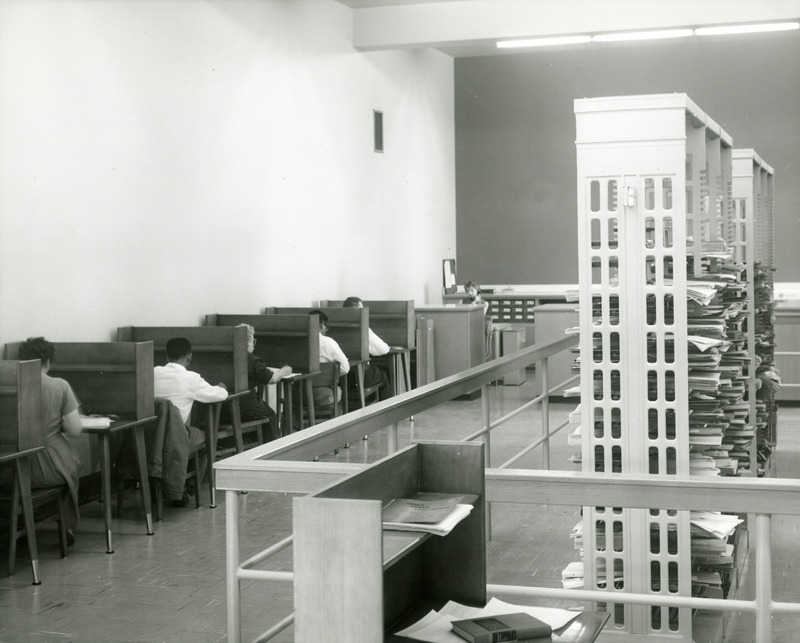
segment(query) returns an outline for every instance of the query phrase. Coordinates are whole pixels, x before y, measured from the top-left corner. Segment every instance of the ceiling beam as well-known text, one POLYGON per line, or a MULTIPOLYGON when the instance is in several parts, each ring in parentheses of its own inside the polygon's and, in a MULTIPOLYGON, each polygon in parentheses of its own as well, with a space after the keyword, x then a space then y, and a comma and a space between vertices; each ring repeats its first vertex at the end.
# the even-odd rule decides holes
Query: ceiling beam
POLYGON ((447 1, 396 4, 379 2, 365 2, 354 9, 354 46, 361 51, 396 49, 436 48, 444 50, 478 46, 494 47, 496 40, 560 35, 583 34, 790 20, 800 19, 800 0, 635 0, 451 0, 447 1))

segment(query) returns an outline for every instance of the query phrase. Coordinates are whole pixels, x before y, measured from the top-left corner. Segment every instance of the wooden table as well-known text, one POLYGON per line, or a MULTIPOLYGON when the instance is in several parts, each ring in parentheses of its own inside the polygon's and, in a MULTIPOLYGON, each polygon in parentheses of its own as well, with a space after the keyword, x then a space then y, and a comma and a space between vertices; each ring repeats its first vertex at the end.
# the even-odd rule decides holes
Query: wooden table
MULTIPOLYGON (((309 409, 308 414, 310 427, 315 425, 314 411, 313 388, 312 378, 320 373, 320 370, 308 373, 294 372, 280 380, 281 388, 282 410, 283 420, 280 427, 281 436, 287 435, 293 431, 293 385, 297 384, 304 387, 309 409)), ((303 429, 303 412, 304 408, 303 397, 303 389, 301 389, 299 398, 300 428, 303 429)))
MULTIPOLYGON (((38 554, 35 531, 35 522, 30 483, 30 456, 44 450, 45 446, 39 446, 20 451, 4 448, 0 451, 0 464, 13 462, 15 470, 15 481, 20 494, 26 533, 26 537, 30 556, 33 581, 32 585, 40 585, 38 569, 38 554)), ((11 516, 12 524, 16 525, 16 515, 11 516)), ((11 537, 16 537, 16 533, 12 533, 11 537)))
POLYGON ((143 430, 145 424, 156 421, 157 417, 153 415, 142 419, 121 419, 113 421, 108 428, 84 428, 82 432, 97 435, 100 451, 101 487, 107 548, 105 552, 109 554, 114 553, 112 544, 111 515, 111 480, 110 435, 133 429, 135 443, 136 457, 145 516, 147 535, 153 535, 153 526, 144 434, 143 430))

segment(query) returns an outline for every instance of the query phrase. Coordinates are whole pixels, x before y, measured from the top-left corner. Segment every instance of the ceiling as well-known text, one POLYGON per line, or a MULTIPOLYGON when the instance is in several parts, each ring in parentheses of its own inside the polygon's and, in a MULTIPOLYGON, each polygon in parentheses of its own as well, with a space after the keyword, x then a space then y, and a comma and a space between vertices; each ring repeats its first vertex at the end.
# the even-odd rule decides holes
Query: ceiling
POLYGON ((455 57, 461 57, 529 52, 531 49, 497 50, 497 40, 562 35, 581 35, 623 31, 635 31, 743 23, 797 20, 800 16, 800 0, 446 0, 337 0, 353 9, 354 19, 354 46, 361 51, 434 48, 455 57))

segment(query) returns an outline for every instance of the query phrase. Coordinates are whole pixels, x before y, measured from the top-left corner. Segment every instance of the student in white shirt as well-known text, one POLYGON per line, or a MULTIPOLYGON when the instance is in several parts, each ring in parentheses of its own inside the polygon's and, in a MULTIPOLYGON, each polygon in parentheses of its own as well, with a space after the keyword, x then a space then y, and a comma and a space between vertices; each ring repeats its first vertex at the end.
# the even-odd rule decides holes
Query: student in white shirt
MULTIPOLYGON (((189 434, 188 449, 192 448, 205 440, 205 434, 199 429, 188 424, 194 401, 211 403, 226 400, 228 393, 225 384, 212 385, 205 381, 199 373, 188 370, 192 357, 192 349, 190 340, 178 336, 167 341, 166 348, 168 363, 164 366, 154 366, 154 387, 155 397, 169 399, 177 408, 189 434)), ((182 499, 172 501, 175 506, 185 506, 188 500, 188 492, 185 492, 182 499)))
MULTIPOLYGON (((387 371, 377 365, 370 363, 365 364, 364 383, 365 388, 370 388, 376 385, 379 387, 379 399, 385 399, 393 395, 387 371)), ((368 330, 369 346, 369 355, 372 357, 378 357, 388 354, 391 347, 369 328, 368 330)), ((343 307, 364 308, 363 302, 359 297, 351 296, 344 300, 343 307)))
POLYGON ((317 315, 319 319, 320 339, 320 362, 325 363, 334 362, 338 362, 340 366, 340 375, 344 375, 348 373, 350 369, 349 360, 335 340, 327 336, 328 328, 328 317, 323 311, 316 309, 309 312, 309 315, 317 315))

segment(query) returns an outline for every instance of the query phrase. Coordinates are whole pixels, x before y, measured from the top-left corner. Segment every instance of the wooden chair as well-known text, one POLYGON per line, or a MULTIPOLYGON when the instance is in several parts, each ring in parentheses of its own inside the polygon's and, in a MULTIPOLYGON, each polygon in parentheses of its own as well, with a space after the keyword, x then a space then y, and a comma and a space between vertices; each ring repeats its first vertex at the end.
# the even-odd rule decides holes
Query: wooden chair
POLYGON ((309 424, 314 424, 318 421, 340 416, 342 409, 342 400, 347 393, 341 390, 340 383, 341 379, 339 363, 335 362, 320 363, 320 372, 311 378, 313 395, 313 406, 311 401, 302 412, 313 417, 313 422, 309 419, 309 424), (329 391, 329 396, 323 392, 329 391))
POLYGON ((10 510, 5 512, 9 522, 8 574, 13 575, 15 568, 17 539, 22 535, 26 535, 34 585, 40 585, 38 570, 38 550, 36 540, 36 526, 56 519, 60 522, 59 533, 62 556, 66 556, 66 494, 66 485, 34 491, 30 489, 30 459, 35 453, 44 449, 41 424, 41 365, 39 360, 2 360, 0 364, 0 467, 11 466, 14 470, 12 493, 4 498, 10 510), (36 513, 34 508, 52 504, 57 501, 57 509, 45 514, 40 511, 36 513), (25 528, 19 529, 20 504, 25 528))
MULTIPOLYGON (((163 482, 164 448, 169 428, 169 412, 180 413, 170 400, 155 398, 155 406, 157 418, 155 432, 148 436, 147 445, 147 461, 150 487, 152 491, 154 500, 154 516, 156 521, 161 521, 163 513, 163 482)), ((193 463, 193 468, 187 471, 186 478, 193 477, 195 481, 195 506, 199 509, 201 481, 200 477, 201 467, 201 458, 206 457, 207 444, 203 442, 189 449, 189 461, 193 463)), ((120 484, 118 488, 118 507, 122 508, 123 504, 124 485, 120 484)), ((209 492, 212 484, 209 477, 209 492)))
MULTIPOLYGON (((34 490, 30 493, 34 512, 34 524, 36 529, 54 521, 57 525, 60 553, 62 558, 67 557, 66 508, 68 500, 68 493, 66 485, 34 490)), ((11 507, 8 534, 9 542, 7 566, 7 572, 9 576, 15 574, 15 568, 17 544, 18 539, 28 534, 25 525, 20 526, 19 517, 22 512, 20 491, 15 479, 10 497, 4 494, 0 496, 3 503, 9 502, 11 507)))
MULTIPOLYGON (((219 444, 219 440, 226 438, 234 438, 234 445, 233 449, 237 454, 244 450, 244 438, 251 435, 255 437, 254 447, 264 443, 264 436, 263 427, 269 423, 269 419, 264 418, 242 421, 239 398, 230 399, 229 405, 230 409, 230 422, 220 424, 216 433, 217 443, 217 457, 228 455, 219 444)), ((260 384, 257 389, 258 399, 264 400, 266 392, 266 385, 260 384)))
POLYGON ((368 404, 380 401, 380 395, 379 393, 380 385, 364 386, 363 393, 359 390, 359 379, 356 373, 350 373, 347 378, 348 388, 345 398, 345 412, 349 412, 349 408, 363 408, 368 404), (365 402, 362 406, 362 400, 365 402))

